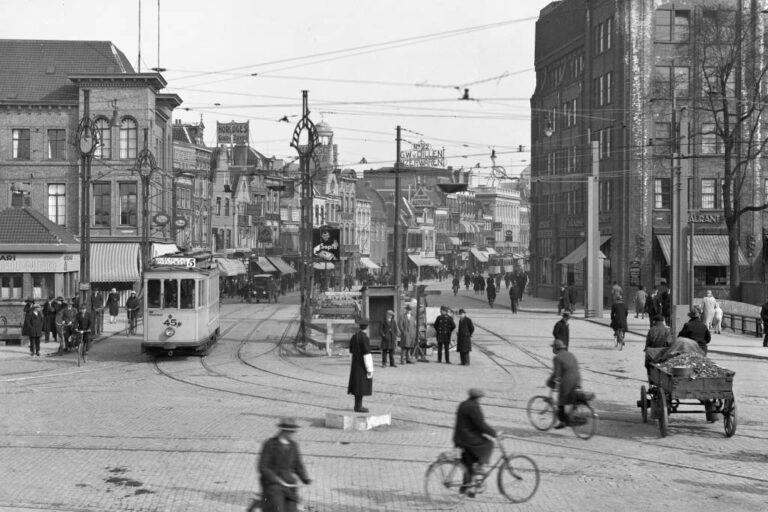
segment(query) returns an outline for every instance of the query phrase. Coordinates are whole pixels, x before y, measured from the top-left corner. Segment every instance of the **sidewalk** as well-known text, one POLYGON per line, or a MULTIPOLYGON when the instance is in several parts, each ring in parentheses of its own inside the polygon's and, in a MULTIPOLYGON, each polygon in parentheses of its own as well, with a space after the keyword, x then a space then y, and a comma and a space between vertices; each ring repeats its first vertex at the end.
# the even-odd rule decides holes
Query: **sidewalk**
MULTIPOLYGON (((712 339, 708 349, 708 353, 768 360, 768 348, 762 347, 762 337, 737 333, 724 328, 720 334, 712 333, 712 339)), ((557 301, 525 295, 523 301, 519 303, 518 311, 533 313, 548 313, 555 317, 557 312, 557 301)), ((649 319, 636 318, 631 311, 627 319, 629 332, 644 338, 650 328, 649 319)), ((584 318, 584 309, 578 307, 573 311, 572 320, 580 320, 602 325, 607 327, 610 323, 610 308, 604 309, 602 318, 584 318)), ((423 281, 418 284, 427 285, 427 290, 440 290, 445 294, 452 294, 451 285, 452 277, 441 282, 436 280, 423 281)), ((496 308, 509 308, 509 296, 502 280, 501 290, 497 290, 496 308)), ((465 298, 474 298, 480 303, 487 305, 485 295, 475 295, 471 288, 467 292, 462 285, 459 295, 463 294, 465 298)), ((629 306, 632 311, 634 306, 629 306)))

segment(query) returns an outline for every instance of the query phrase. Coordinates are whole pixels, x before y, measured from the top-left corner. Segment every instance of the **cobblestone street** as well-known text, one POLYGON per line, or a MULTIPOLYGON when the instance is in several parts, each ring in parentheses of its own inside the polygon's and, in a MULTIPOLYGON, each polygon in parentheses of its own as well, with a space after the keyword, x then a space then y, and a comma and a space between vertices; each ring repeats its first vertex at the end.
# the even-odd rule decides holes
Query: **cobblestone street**
MULTIPOLYGON (((155 358, 140 354, 138 339, 116 334, 95 344, 89 364, 78 369, 72 356, 29 358, 26 347, 0 346, 0 404, 2 411, 0 442, 0 510, 207 510, 244 510, 252 494, 259 491, 255 462, 262 442, 276 431, 277 420, 284 415, 296 416, 302 428, 296 435, 313 484, 300 490, 308 511, 425 510, 430 508, 423 491, 423 473, 440 452, 450 449, 455 409, 471 386, 486 390, 483 406, 489 423, 512 436, 504 446, 532 457, 541 469, 541 485, 531 501, 514 508, 523 511, 600 510, 759 511, 768 509, 768 483, 764 445, 768 398, 759 377, 766 360, 713 354, 719 364, 736 371, 735 390, 738 406, 738 429, 734 438, 725 438, 722 420, 708 425, 702 415, 670 415, 670 436, 661 439, 655 420, 644 424, 635 404, 644 378, 642 339, 630 333, 625 350, 615 350, 609 328, 574 318, 571 324, 571 350, 580 361, 585 388, 598 394, 594 404, 600 418, 597 436, 585 442, 568 430, 537 432, 529 423, 524 410, 529 397, 543 392, 551 361, 550 334, 556 315, 543 309, 548 305, 526 297, 519 315, 512 315, 501 302, 492 310, 470 291, 455 297, 445 294, 437 299, 453 307, 466 307, 477 325, 471 366, 430 363, 383 368, 376 364, 373 397, 365 402, 373 412, 392 412, 393 426, 362 433, 324 428, 325 412, 351 410, 352 399, 346 395, 348 357, 325 357, 321 351, 297 352, 292 345, 297 309, 295 296, 276 305, 228 304, 222 307, 224 337, 205 357, 155 358)), ((494 477, 485 493, 459 507, 463 510, 511 510, 497 490, 494 477)), ((429 287, 447 289, 448 283, 434 283, 429 287)))

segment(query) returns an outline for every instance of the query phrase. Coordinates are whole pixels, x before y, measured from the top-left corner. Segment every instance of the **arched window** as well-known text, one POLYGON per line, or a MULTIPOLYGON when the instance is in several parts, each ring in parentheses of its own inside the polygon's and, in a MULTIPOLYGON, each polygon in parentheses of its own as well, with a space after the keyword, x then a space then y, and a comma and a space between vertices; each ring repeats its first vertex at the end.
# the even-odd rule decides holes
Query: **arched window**
POLYGON ((111 159, 111 129, 109 120, 105 118, 98 118, 95 122, 95 128, 99 135, 99 143, 94 152, 94 157, 101 159, 111 159))
POLYGON ((120 131, 120 159, 135 159, 137 155, 137 145, 138 131, 136 121, 130 118, 125 118, 121 120, 120 131))

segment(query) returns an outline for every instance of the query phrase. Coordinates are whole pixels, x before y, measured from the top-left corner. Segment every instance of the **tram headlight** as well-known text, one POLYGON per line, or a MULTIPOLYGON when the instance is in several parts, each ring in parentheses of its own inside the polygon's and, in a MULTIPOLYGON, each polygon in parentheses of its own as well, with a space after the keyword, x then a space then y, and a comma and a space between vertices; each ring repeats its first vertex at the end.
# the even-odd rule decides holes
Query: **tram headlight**
POLYGON ((174 328, 169 326, 164 331, 165 336, 168 338, 172 337, 175 333, 175 329, 174 328))

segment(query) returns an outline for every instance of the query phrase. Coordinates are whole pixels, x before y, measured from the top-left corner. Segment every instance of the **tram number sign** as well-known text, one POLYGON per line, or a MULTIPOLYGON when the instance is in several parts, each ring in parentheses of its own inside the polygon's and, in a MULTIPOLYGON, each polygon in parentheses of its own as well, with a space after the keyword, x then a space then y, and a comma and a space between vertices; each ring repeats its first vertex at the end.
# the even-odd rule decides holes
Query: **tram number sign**
POLYGON ((154 259, 155 265, 162 266, 179 266, 191 268, 196 266, 196 258, 190 258, 168 257, 158 257, 154 259))
POLYGON ((163 325, 173 327, 177 327, 181 325, 181 322, 169 315, 169 316, 163 323, 163 325))

